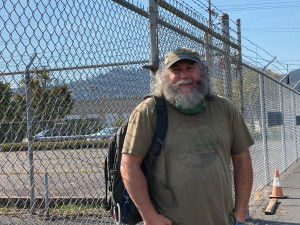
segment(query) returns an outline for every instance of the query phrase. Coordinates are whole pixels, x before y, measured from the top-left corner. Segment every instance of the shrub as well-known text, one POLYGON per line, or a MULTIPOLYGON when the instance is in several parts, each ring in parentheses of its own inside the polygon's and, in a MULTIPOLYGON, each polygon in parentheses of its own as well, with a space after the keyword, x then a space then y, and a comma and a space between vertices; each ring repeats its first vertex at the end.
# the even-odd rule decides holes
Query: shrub
MULTIPOLYGON (((52 150, 57 149, 57 150, 70 149, 76 149, 97 148, 103 148, 108 147, 109 141, 108 139, 104 140, 70 140, 55 142, 57 141, 42 142, 36 141, 32 142, 32 146, 34 151, 52 150)), ((5 143, 0 145, 0 152, 22 151, 28 151, 28 145, 27 141, 22 143, 5 143)))

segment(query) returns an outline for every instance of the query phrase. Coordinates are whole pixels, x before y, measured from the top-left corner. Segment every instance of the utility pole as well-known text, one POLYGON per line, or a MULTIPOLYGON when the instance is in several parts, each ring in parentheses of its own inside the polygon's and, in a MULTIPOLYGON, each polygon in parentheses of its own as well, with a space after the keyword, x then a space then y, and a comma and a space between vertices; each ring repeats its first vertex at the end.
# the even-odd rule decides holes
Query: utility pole
MULTIPOLYGON (((209 71, 212 71, 211 57, 210 52, 210 47, 209 47, 211 43, 211 38, 208 32, 209 31, 206 31, 204 37, 205 42, 204 47, 202 51, 202 55, 203 55, 207 64, 209 71)), ((209 28, 211 31, 212 27, 212 15, 211 4, 211 0, 209 0, 208 10, 209 14, 209 28)))
POLYGON ((212 26, 212 17, 211 4, 211 0, 209 0, 209 9, 208 7, 209 15, 209 27, 211 30, 212 26))
MULTIPOLYGON (((232 100, 233 95, 232 90, 232 79, 231 72, 230 53, 230 47, 229 45, 224 42, 223 43, 222 50, 226 53, 223 55, 224 59, 225 67, 223 71, 224 83, 224 93, 227 98, 229 98, 229 100, 232 100)), ((224 39, 227 40, 227 43, 230 41, 229 26, 229 18, 228 14, 222 14, 221 17, 221 21, 222 33, 221 33, 224 39)))
POLYGON ((289 74, 288 63, 287 65, 287 84, 290 84, 290 78, 289 74))

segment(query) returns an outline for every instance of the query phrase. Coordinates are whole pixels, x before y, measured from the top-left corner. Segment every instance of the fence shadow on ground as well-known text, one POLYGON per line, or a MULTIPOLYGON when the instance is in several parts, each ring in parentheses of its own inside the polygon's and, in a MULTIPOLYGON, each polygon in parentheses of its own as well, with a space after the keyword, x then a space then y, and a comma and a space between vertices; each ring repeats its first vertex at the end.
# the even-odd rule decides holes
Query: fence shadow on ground
POLYGON ((281 222, 273 221, 258 219, 250 219, 246 221, 246 225, 299 225, 299 223, 285 222, 281 222))

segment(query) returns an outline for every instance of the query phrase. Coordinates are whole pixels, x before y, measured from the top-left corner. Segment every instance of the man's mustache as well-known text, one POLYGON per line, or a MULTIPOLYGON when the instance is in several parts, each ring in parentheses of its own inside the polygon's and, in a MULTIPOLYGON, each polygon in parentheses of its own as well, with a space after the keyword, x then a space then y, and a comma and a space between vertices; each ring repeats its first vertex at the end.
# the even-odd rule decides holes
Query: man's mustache
POLYGON ((184 80, 181 80, 177 82, 173 85, 176 89, 177 87, 178 89, 179 85, 189 84, 192 84, 193 83, 192 79, 188 79, 184 80))

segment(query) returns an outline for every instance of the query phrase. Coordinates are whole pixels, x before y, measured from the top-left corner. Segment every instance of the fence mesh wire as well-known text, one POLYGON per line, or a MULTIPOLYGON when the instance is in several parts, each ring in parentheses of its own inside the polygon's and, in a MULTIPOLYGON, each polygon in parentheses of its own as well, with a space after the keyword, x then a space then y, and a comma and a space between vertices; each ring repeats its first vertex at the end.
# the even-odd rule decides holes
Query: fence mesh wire
MULTIPOLYGON (((51 222, 58 224, 113 224, 110 215, 103 208, 102 200, 105 195, 105 189, 103 169, 109 139, 118 127, 128 118, 130 113, 150 90, 150 79, 149 72, 141 67, 149 62, 149 35, 147 13, 143 6, 138 3, 106 0, 96 1, 79 0, 75 1, 18 1, 10 0, 0 3, 0 65, 1 69, 0 84, 0 188, 0 222, 7 224, 37 224, 51 222)), ((169 51, 179 46, 195 47, 206 58, 217 93, 228 97, 242 109, 246 123, 256 143, 250 149, 254 171, 253 195, 272 180, 274 169, 284 170, 299 158, 299 142, 296 137, 300 130, 296 123, 296 118, 300 113, 300 98, 298 94, 246 67, 241 68, 237 62, 229 61, 238 55, 237 49, 231 48, 216 36, 210 35, 206 42, 211 48, 205 49, 205 36, 210 26, 207 20, 188 6, 177 1, 167 1, 173 8, 158 7, 158 43, 160 60, 169 51), (240 79, 239 72, 243 75, 243 103, 240 94, 240 79), (197 21, 208 29, 204 29, 190 22, 197 21), (184 18, 179 18, 178 13, 184 13, 184 18)), ((223 35, 220 26, 212 26, 212 30, 217 34, 223 35)), ((230 41, 236 43, 235 37, 229 36, 230 41)), ((158 1, 161 6, 165 1, 158 1)))

